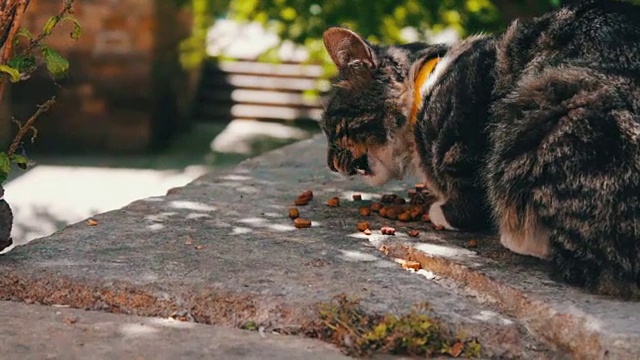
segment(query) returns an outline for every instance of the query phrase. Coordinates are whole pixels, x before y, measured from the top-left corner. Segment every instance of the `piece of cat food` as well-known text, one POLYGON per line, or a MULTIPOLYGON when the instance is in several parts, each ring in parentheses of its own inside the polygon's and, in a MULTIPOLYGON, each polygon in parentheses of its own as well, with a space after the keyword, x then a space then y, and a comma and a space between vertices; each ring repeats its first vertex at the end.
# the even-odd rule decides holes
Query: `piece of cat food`
POLYGON ((98 225, 98 221, 92 218, 89 218, 86 222, 88 226, 96 226, 98 225))
POLYGON ((398 220, 399 220, 403 222, 408 222, 412 220, 412 218, 411 213, 407 211, 402 213, 397 216, 398 220))
POLYGON ((373 202, 370 207, 372 211, 377 212, 378 212, 383 208, 383 204, 379 202, 373 202))
POLYGON ((381 229, 381 233, 384 235, 395 235, 395 228, 387 226, 383 226, 381 229))
POLYGON ((433 226, 434 230, 439 231, 443 230, 444 228, 444 226, 442 225, 435 225, 433 226))
POLYGON ((352 194, 352 198, 354 201, 358 201, 362 200, 362 198, 361 194, 354 194, 353 196, 352 194))
POLYGON ((370 223, 366 221, 362 221, 364 222, 358 222, 357 224, 357 228, 360 232, 364 232, 365 230, 370 229, 370 223))
POLYGON ((294 219, 294 226, 297 228, 307 228, 311 227, 312 222, 310 220, 298 217, 299 218, 294 219))
POLYGON ((370 216, 371 214, 371 210, 370 208, 365 206, 366 207, 360 207, 359 212, 361 216, 370 216))
POLYGON ((413 237, 418 237, 420 233, 418 230, 410 230, 407 232, 408 236, 413 237))
POLYGON ((406 203, 406 200, 402 197, 398 197, 392 202, 397 205, 402 205, 406 203))
POLYGON ((309 201, 313 199, 313 192, 310 190, 306 190, 297 196, 294 202, 295 205, 298 206, 306 205, 310 202, 309 201))
POLYGON ((331 207, 338 207, 340 203, 340 199, 337 197, 332 197, 327 201, 327 205, 331 207))
POLYGON ((408 269, 419 270, 421 269, 421 265, 420 263, 416 261, 400 259, 396 259, 396 262, 400 264, 403 269, 408 270, 408 269))
POLYGON ((415 191, 418 192, 423 192, 421 191, 426 190, 426 188, 425 184, 421 183, 417 183, 419 184, 415 184, 415 191))
POLYGON ((307 190, 298 195, 298 198, 304 198, 309 200, 313 199, 313 192, 311 190, 307 190))
POLYGON ((394 220, 396 220, 398 217, 397 212, 395 208, 388 208, 388 209, 385 213, 387 219, 394 220))
POLYGON ((291 207, 288 214, 289 218, 294 219, 298 218, 300 214, 298 209, 294 207, 291 207))
POLYGON ((384 194, 383 196, 382 194, 381 201, 383 203, 392 203, 396 200, 397 196, 396 194, 384 194))
POLYGON ((424 213, 426 214, 423 214, 421 218, 422 222, 429 222, 431 221, 428 213, 424 213))
POLYGON ((369 229, 366 229, 362 232, 366 235, 371 235, 372 233, 373 232, 369 229))
POLYGON ((379 212, 380 216, 385 217, 386 217, 386 214, 389 209, 390 208, 386 207, 382 206, 384 207, 380 208, 379 212))
POLYGON ((423 214, 424 216, 425 211, 424 207, 419 205, 414 205, 410 207, 409 211, 412 219, 415 220, 420 219, 423 214))
POLYGON ((478 241, 474 239, 470 239, 472 240, 467 241, 466 246, 468 248, 476 248, 478 245, 478 241))

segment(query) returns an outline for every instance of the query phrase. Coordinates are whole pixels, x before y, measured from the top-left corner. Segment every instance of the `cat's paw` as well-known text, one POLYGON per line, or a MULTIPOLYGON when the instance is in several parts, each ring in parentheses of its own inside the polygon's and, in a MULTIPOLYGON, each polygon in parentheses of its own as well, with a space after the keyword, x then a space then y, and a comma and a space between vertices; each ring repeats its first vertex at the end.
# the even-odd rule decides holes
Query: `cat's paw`
POLYGON ((433 225, 437 226, 441 226, 445 229, 450 230, 459 230, 452 226, 447 220, 443 211, 442 206, 446 201, 437 201, 431 205, 429 209, 429 218, 433 225))

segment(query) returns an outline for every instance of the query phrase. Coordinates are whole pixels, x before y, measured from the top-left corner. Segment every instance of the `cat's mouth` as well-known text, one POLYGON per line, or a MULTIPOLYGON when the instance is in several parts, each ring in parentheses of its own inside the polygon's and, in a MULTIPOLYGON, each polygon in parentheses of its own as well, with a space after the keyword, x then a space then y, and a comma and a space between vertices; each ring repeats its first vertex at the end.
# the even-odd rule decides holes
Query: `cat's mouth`
POLYGON ((372 176, 374 175, 369 165, 368 156, 366 153, 365 154, 353 160, 352 165, 352 169, 356 172, 352 175, 358 174, 364 176, 372 176))

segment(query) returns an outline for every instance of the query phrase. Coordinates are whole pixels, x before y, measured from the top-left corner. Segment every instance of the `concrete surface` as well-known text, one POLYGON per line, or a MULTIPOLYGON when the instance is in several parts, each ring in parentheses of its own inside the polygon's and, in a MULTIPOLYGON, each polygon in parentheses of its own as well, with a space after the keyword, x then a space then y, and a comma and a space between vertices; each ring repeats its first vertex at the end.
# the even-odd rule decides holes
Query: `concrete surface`
POLYGON ((511 254, 495 245, 497 238, 487 234, 458 234, 432 230, 423 224, 382 221, 374 216, 368 218, 374 229, 385 223, 398 227, 397 236, 363 235, 355 230, 360 202, 350 200, 354 191, 363 195, 364 202, 388 192, 405 192, 408 184, 391 184, 385 189, 369 189, 358 180, 339 178, 325 169, 325 141, 319 136, 269 153, 242 163, 227 174, 205 175, 185 187, 170 190, 167 196, 142 199, 118 210, 95 216, 91 226, 84 221, 10 252, 0 259, 0 299, 52 304, 135 315, 167 317, 177 313, 195 322, 236 327, 250 320, 270 329, 300 329, 316 315, 315 306, 341 293, 361 297, 366 310, 372 313, 405 313, 413 304, 429 301, 434 315, 456 332, 479 338, 487 358, 561 359, 627 359, 640 357, 640 305, 593 296, 549 280, 544 263, 511 254), (311 188, 316 196, 309 205, 299 207, 303 217, 311 219, 314 225, 307 229, 295 229, 286 213, 298 193, 311 188), (393 257, 420 260, 425 268, 417 273, 402 270, 393 257), (337 209, 325 206, 326 199, 339 195, 343 202, 337 209), (418 238, 409 238, 405 231, 414 226, 423 232, 418 238), (473 249, 463 248, 468 239, 477 239, 480 245, 473 249), (385 243, 390 251, 387 257, 377 249, 385 243))
POLYGON ((319 130, 308 126, 252 121, 233 121, 227 124, 219 122, 195 124, 191 131, 181 135, 170 148, 162 153, 132 156, 83 155, 71 156, 31 154, 38 164, 26 173, 16 168, 5 185, 6 191, 5 199, 9 202, 14 214, 12 237, 15 244, 23 245, 36 238, 47 236, 60 229, 90 216, 120 208, 135 200, 163 194, 170 188, 187 184, 205 173, 224 171, 249 157, 310 136, 319 130))
POLYGON ((0 343, 3 360, 56 359, 75 359, 92 360, 101 359, 169 360, 188 359, 269 360, 302 359, 332 360, 349 359, 337 349, 321 341, 254 331, 248 331, 218 326, 210 326, 164 318, 128 316, 63 308, 5 302, 0 302, 0 343))

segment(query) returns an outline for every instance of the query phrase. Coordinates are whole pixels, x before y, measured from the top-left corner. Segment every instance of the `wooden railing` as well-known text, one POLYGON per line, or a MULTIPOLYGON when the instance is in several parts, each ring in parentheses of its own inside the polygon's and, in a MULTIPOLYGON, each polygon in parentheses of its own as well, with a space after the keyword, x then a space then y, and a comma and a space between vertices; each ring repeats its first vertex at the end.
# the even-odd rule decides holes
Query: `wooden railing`
POLYGON ((242 61, 208 62, 204 65, 194 112, 194 116, 197 121, 227 121, 232 119, 283 120, 318 120, 321 116, 323 97, 323 93, 315 97, 305 96, 305 92, 317 88, 322 74, 321 66, 289 63, 281 64, 271 64, 244 60, 242 61))

